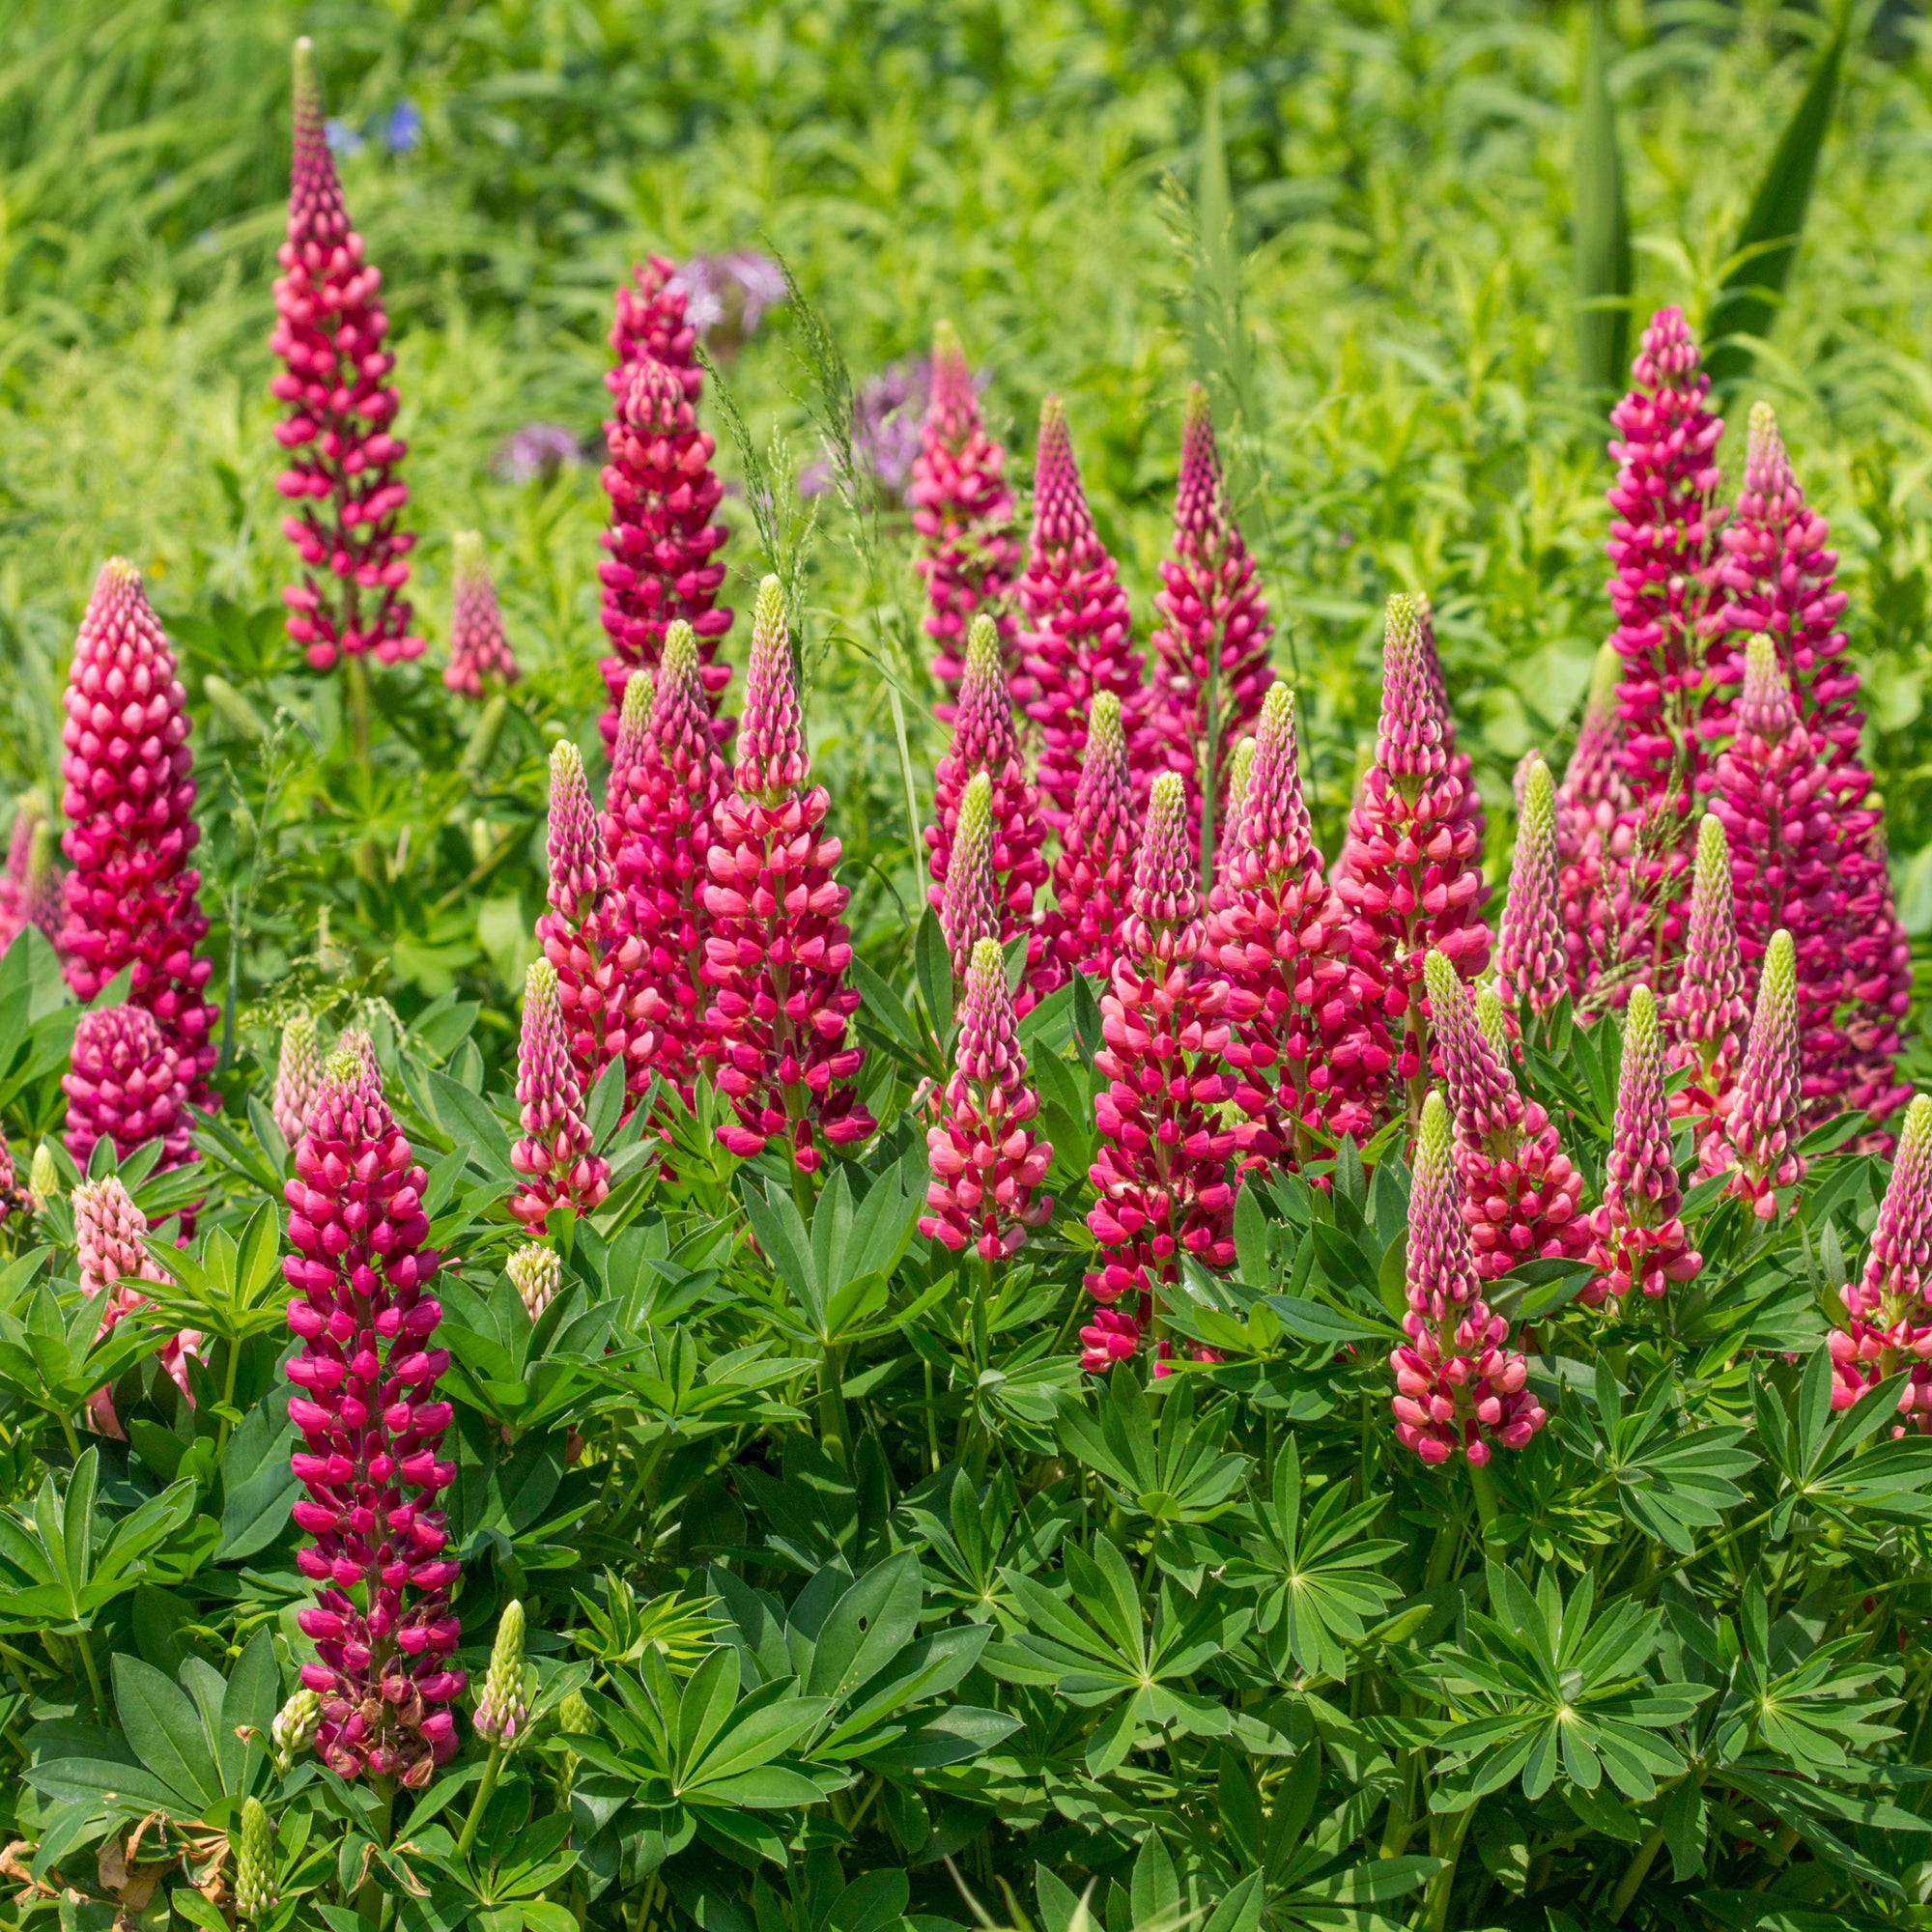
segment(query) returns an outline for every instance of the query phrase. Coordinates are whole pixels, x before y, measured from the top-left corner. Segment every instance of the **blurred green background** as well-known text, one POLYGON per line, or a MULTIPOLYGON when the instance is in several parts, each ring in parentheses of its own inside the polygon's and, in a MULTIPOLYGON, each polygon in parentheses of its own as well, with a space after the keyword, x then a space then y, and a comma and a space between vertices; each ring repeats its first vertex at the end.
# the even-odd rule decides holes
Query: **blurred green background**
MULTIPOLYGON (((58 682, 94 570, 113 551, 135 557, 185 647, 203 778, 217 975, 261 1012, 344 973, 408 1008, 457 983, 485 997, 500 1039, 537 896, 545 725, 595 744, 599 483, 594 461, 520 482, 492 473, 498 445, 532 420, 597 437, 612 288, 643 251, 782 251, 861 381, 956 321, 1023 485, 1041 394, 1063 394, 1097 514, 1145 620, 1165 541, 1199 275, 1174 232, 1201 185, 1204 104, 1218 86, 1252 353, 1251 433, 1236 444, 1246 526, 1278 617, 1277 665, 1301 685, 1313 800, 1328 850, 1375 723, 1379 603, 1396 586, 1435 597, 1457 714, 1492 801, 1529 744, 1562 756, 1607 615, 1603 556, 1607 398, 1578 369, 1573 223, 1585 12, 1519 0, 1139 6, 1094 0, 393 1, 298 6, 251 0, 14 0, 0 17, 0 783, 46 781, 57 760, 58 682), (387 279, 429 656, 374 681, 391 723, 369 788, 332 780, 333 688, 298 675, 269 615, 284 575, 267 346, 287 165, 288 43, 313 35, 352 214, 387 279), (454 766, 472 713, 440 692, 451 530, 483 531, 527 676, 487 785, 458 796, 419 781, 454 766), (246 713, 207 700, 214 670, 261 721, 289 712, 263 751, 246 713)), ((1731 477, 1753 398, 1776 404, 1803 483, 1833 523, 1908 923, 1932 933, 1932 769, 1920 748, 1928 653, 1928 243, 1932 243, 1932 50, 1917 12, 1859 10, 1788 302, 1726 407, 1731 477)), ((1636 321, 1670 300, 1700 322, 1832 21, 1771 5, 1617 1, 1606 14, 1609 86, 1628 180, 1636 321)), ((824 498, 810 582, 813 748, 846 843, 861 945, 890 956, 918 890, 875 623, 838 510, 824 498)), ((724 370, 760 446, 779 430, 802 467, 818 456, 790 315, 769 314, 724 370)), ((883 585, 918 618, 904 522, 886 517, 883 585)), ((735 497, 731 600, 745 611, 763 562, 735 497)), ((901 669, 920 783, 939 748, 913 668, 901 669)))

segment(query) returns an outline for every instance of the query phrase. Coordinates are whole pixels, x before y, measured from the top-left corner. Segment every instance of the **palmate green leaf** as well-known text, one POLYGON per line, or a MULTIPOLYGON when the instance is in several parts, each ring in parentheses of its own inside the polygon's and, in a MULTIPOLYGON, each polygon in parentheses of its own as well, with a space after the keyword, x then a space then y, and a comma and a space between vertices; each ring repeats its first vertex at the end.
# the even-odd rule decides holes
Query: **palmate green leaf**
POLYGON ((1123 1508, 1160 1523, 1200 1523, 1213 1520, 1228 1509, 1247 1466, 1247 1458, 1221 1450, 1228 1430, 1224 1412, 1196 1419, 1192 1378, 1181 1378, 1156 1407, 1151 1405, 1129 1364, 1104 1378, 1096 1416, 1070 1406, 1062 1410, 1056 1422, 1065 1447, 1117 1487, 1123 1508))
POLYGON ((1867 1440, 1894 1420, 1904 1375, 1896 1376, 1863 1394, 1851 1407, 1836 1412, 1832 1409, 1833 1369, 1828 1352, 1818 1349, 1809 1359, 1795 1390, 1782 1397, 1769 1377, 1753 1389, 1754 1417, 1767 1459, 1782 1479, 1769 1527, 1774 1541, 1786 1536, 1801 1506, 1860 1534, 1868 1533, 1870 1520, 1932 1521, 1932 1438, 1915 1434, 1866 1449, 1867 1440))
POLYGON ((1293 1662, 1303 1673, 1342 1678, 1347 1672, 1346 1643, 1358 1641, 1401 1593, 1400 1586, 1373 1573, 1403 1548, 1393 1541, 1358 1540, 1386 1508, 1384 1498, 1374 1497, 1350 1508, 1340 1486, 1323 1492, 1302 1524, 1302 1483, 1298 1449, 1292 1437, 1277 1456, 1269 1497, 1253 1505, 1257 1532, 1243 1541, 1242 1555, 1225 1567, 1223 1577, 1228 1587, 1257 1591, 1256 1629, 1264 1634, 1278 1631, 1293 1662))

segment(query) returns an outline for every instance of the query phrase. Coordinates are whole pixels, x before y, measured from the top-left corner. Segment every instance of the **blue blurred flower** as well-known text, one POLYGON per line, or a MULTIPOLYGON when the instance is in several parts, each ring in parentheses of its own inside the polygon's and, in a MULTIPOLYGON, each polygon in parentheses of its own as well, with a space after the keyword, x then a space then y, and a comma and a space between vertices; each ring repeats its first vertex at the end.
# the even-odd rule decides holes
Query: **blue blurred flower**
POLYGON ((384 146, 392 154, 408 153, 420 143, 422 129, 422 115, 413 100, 406 97, 396 102, 382 125, 379 136, 384 146))
POLYGON ((358 152, 364 145, 364 135, 343 119, 329 118, 325 125, 327 144, 331 154, 339 157, 346 157, 358 152))

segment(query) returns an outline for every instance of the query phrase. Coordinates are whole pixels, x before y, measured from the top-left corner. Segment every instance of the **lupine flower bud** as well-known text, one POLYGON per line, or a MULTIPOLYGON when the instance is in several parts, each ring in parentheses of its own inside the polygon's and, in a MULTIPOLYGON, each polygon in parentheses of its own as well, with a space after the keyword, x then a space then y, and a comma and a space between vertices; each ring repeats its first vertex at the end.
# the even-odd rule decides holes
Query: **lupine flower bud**
MULTIPOLYGON (((72 1193, 79 1283, 83 1295, 103 1300, 99 1335, 106 1335, 123 1318, 151 1306, 135 1283, 170 1284, 172 1278, 152 1259, 143 1241, 148 1223, 117 1175, 98 1180, 82 1180, 72 1193)), ((165 1343, 157 1357, 186 1400, 192 1402, 185 1358, 199 1358, 200 1332, 185 1329, 165 1343)), ((108 1388, 96 1389, 88 1401, 91 1419, 99 1433, 120 1440, 125 1437, 108 1388)))
POLYGON ((276 1770, 285 1774, 297 1758, 313 1745, 320 1724, 321 1701, 316 1692, 301 1685, 287 1698, 271 1723, 270 1732, 276 1770))
POLYGON ((1163 621, 1151 638, 1154 653, 1153 756, 1180 775, 1188 792, 1190 828, 1200 820, 1198 758, 1208 738, 1208 687, 1212 683, 1221 757, 1254 724, 1270 678, 1267 650, 1273 629, 1254 564, 1229 508, 1206 391, 1198 382, 1188 391, 1178 482, 1172 556, 1160 564, 1163 588, 1154 599, 1163 621))
POLYGON ((1234 1191, 1227 1175, 1235 1135, 1219 1122, 1233 1084, 1220 1065, 1227 1041, 1228 984, 1201 955, 1204 937, 1186 825, 1186 793, 1178 773, 1156 777, 1110 986, 1101 1001, 1103 1043, 1094 1062, 1106 1083, 1094 1100, 1100 1143, 1089 1174, 1097 1194, 1087 1222, 1102 1251, 1101 1265, 1084 1275, 1084 1286, 1103 1308, 1081 1335, 1084 1366, 1096 1372, 1132 1353, 1154 1315, 1156 1292, 1178 1282, 1183 1250, 1210 1268, 1232 1264, 1234 1191))
POLYGON ((282 527, 301 559, 300 582, 284 589, 288 634, 316 671, 331 668, 339 655, 373 652, 384 664, 421 655, 424 639, 409 634, 412 607, 401 595, 414 535, 397 526, 410 491, 394 472, 407 448, 392 433, 399 399, 388 379, 396 357, 383 347, 388 324, 381 299, 382 273, 364 261, 362 237, 351 229, 327 139, 311 44, 305 37, 295 42, 294 155, 287 236, 277 254, 283 272, 274 283, 276 321, 270 347, 286 366, 270 386, 287 412, 274 431, 290 461, 275 486, 293 507, 282 527))
MULTIPOLYGON (((701 663, 700 678, 714 713, 731 674, 715 657, 734 613, 716 604, 725 568, 714 559, 729 531, 714 519, 724 487, 712 467, 716 441, 695 420, 700 374, 691 361, 691 337, 683 324, 685 294, 666 282, 658 282, 641 308, 622 290, 612 342, 619 352, 614 417, 604 424, 610 458, 601 477, 611 503, 611 525, 600 539, 609 556, 597 569, 603 591, 602 622, 614 653, 600 663, 611 703, 600 722, 607 749, 614 742, 623 689, 633 668, 657 667, 668 624, 681 618, 692 626, 701 663), (638 332, 627 332, 627 302, 638 332)), ((657 278, 657 257, 637 273, 640 291, 657 278)))
POLYGON ((122 558, 104 564, 80 630, 69 676, 62 773, 65 781, 63 848, 74 867, 66 887, 66 917, 59 941, 69 984, 80 1002, 89 1004, 125 967, 130 970, 130 1001, 152 1011, 178 1055, 195 1105, 213 1104, 205 1083, 217 1054, 212 1028, 216 1009, 202 996, 213 963, 193 954, 209 924, 196 900, 200 874, 185 863, 198 841, 185 700, 172 650, 142 592, 139 572, 122 558))
POLYGON ((364 1028, 345 1027, 338 1032, 333 1050, 335 1054, 347 1054, 355 1060, 369 1078, 380 1083, 382 1077, 380 1065, 370 1034, 364 1028))
POLYGON ((1627 864, 1635 839, 1629 786, 1621 766, 1622 724, 1616 696, 1622 661, 1613 641, 1606 640, 1600 650, 1576 745, 1553 803, 1560 877, 1561 920, 1570 992, 1579 1002, 1591 993, 1602 977, 1634 946, 1636 938, 1629 916, 1627 864))
POLYGON ((1654 314, 1632 368, 1636 386, 1611 412, 1618 473, 1608 495, 1612 520, 1606 550, 1614 571, 1608 586, 1617 625, 1612 637, 1624 665, 1618 697, 1624 732, 1620 756, 1632 797, 1624 820, 1634 836, 1651 827, 1633 846, 1628 918, 1641 928, 1624 947, 1667 966, 1683 946, 1683 874, 1689 869, 1691 798, 1707 763, 1696 718, 1707 668, 1700 629, 1715 597, 1712 579, 1723 511, 1713 499, 1719 479, 1715 455, 1724 423, 1705 407, 1711 384, 1681 310, 1669 306, 1654 314))
POLYGON ((29 1190, 37 1211, 42 1211, 62 1193, 58 1170, 46 1143, 43 1141, 37 1145, 30 1168, 29 1190))
POLYGON ((663 1002, 650 994, 643 943, 626 930, 605 824, 592 804, 580 752, 567 738, 554 746, 550 759, 549 872, 548 909, 537 921, 536 935, 554 977, 571 1065, 581 1093, 587 1094, 612 1060, 624 1064, 627 1091, 641 1091, 657 1040, 645 1009, 661 1009, 663 1002))
POLYGON ((841 916, 850 895, 834 878, 840 843, 821 831, 830 802, 823 786, 810 786, 800 705, 777 580, 768 577, 760 589, 732 790, 718 806, 704 902, 713 926, 705 942, 704 979, 716 993, 705 1019, 720 1090, 731 1100, 736 1120, 719 1130, 727 1151, 749 1156, 782 1136, 799 1170, 812 1172, 823 1160, 817 1139, 838 1147, 864 1140, 875 1127, 850 1085, 864 1059, 863 1049, 847 1042, 847 1027, 860 996, 843 982, 852 949, 841 916))
MULTIPOLYGON (((1002 667, 999 632, 983 613, 972 625, 950 749, 935 771, 935 823, 925 829, 931 877, 927 897, 943 918, 960 810, 967 786, 982 772, 988 780, 988 865, 995 889, 1001 941, 1026 931, 1029 943, 1022 1012, 1061 982, 1065 971, 1057 956, 1048 956, 1035 907, 1035 894, 1045 883, 1044 832, 1037 790, 1025 778, 1024 757, 1002 667)), ((963 973, 965 951, 958 950, 956 971, 963 973)))
POLYGON ((1869 1389, 1902 1371, 1910 1373, 1897 1397, 1900 1414, 1921 1432, 1932 1431, 1932 1098, 1918 1094, 1907 1109, 1890 1176, 1872 1234, 1870 1248, 1860 1282, 1846 1284, 1840 1293, 1848 1315, 1844 1327, 1833 1329, 1828 1340, 1834 1369, 1833 1407, 1849 1407, 1869 1389))
POLYGON ((524 1693, 525 1661, 525 1614, 520 1601, 512 1599, 501 1611, 485 1683, 476 1704, 472 1721, 477 1734, 490 1743, 507 1748, 514 1745, 528 1717, 524 1693))
POLYGON ((1508 1013, 1493 984, 1485 984, 1476 989, 1473 1009, 1477 1028, 1498 1063, 1506 1067, 1515 1060, 1520 1057, 1519 1045, 1513 1037, 1508 1013))
POLYGON ((973 379, 957 335, 948 322, 935 328, 930 397, 912 471, 913 525, 922 544, 914 565, 925 582, 928 608, 924 628, 936 646, 931 669, 942 695, 934 710, 941 722, 950 722, 965 668, 964 646, 973 618, 986 613, 996 624, 1003 681, 1010 675, 1019 627, 1005 607, 1010 585, 1020 569, 1020 548, 1012 532, 1016 504, 1004 477, 1005 451, 985 434, 973 379))
POLYGON ((271 1114, 286 1142, 292 1149, 305 1130, 309 1111, 320 1089, 321 1062, 317 1028, 313 1019, 304 1014, 289 1020, 283 1030, 271 1104, 271 1114))
POLYGON ((1472 829, 1479 851, 1486 837, 1487 821, 1473 777, 1473 761, 1469 753, 1458 748, 1453 713, 1436 642, 1432 603, 1427 593, 1417 593, 1417 663, 1437 723, 1446 770, 1463 789, 1449 824, 1459 833, 1464 825, 1472 829))
POLYGON ((459 1573, 438 1495, 455 1480, 455 1463, 437 1455, 453 1411, 435 1392, 449 1353, 430 1344, 442 1311, 428 1290, 440 1259, 422 1245, 429 1230, 420 1200, 427 1179, 384 1100, 380 1080, 355 1054, 331 1054, 287 1187, 291 1329, 305 1346, 286 1366, 296 1388, 288 1411, 303 1441, 291 1465, 307 1492, 294 1504, 294 1519, 309 1540, 297 1552, 298 1569, 317 1585, 317 1602, 297 1619, 317 1646, 317 1661, 302 1666, 301 1682, 321 1699, 318 1746, 325 1763, 341 1777, 396 1777, 407 1789, 420 1789, 459 1747, 450 1703, 465 1690, 466 1673, 449 1662, 461 1634, 447 1595, 459 1573))
POLYGON ((1349 960, 1349 915, 1325 881, 1300 786, 1293 693, 1277 683, 1264 699, 1245 795, 1227 821, 1226 868, 1212 895, 1204 955, 1229 981, 1225 1017, 1233 1024, 1225 1058, 1236 1071, 1234 1097, 1245 1117, 1235 1132, 1243 1160, 1296 1160, 1314 1146, 1309 1130, 1361 1137, 1373 1123, 1393 1054, 1377 1006, 1364 1008, 1363 985, 1349 960))
POLYGON ((275 1829, 261 1801, 251 1795, 243 1799, 236 1859, 235 1904, 238 1920, 257 1922, 272 1913, 279 1903, 275 1880, 275 1829))
POLYGON ((1778 930, 1767 951, 1745 1054, 1721 1126, 1713 1126, 1702 1145, 1701 1161, 1705 1175, 1732 1174, 1728 1192, 1749 1201, 1757 1217, 1770 1220, 1778 1210, 1774 1189, 1795 1187, 1805 1173, 1806 1161, 1799 1151, 1800 1053, 1795 952, 1789 932, 1778 930))
POLYGON ((1104 689, 1093 697, 1079 783, 1071 816, 1064 830, 1054 870, 1055 904, 1042 927, 1047 947, 1065 968, 1106 976, 1112 972, 1117 929, 1123 913, 1134 850, 1134 808, 1120 699, 1104 689))
POLYGON ((61 922, 61 880, 52 861, 53 838, 45 796, 35 789, 21 796, 14 817, 4 873, 0 873, 0 953, 26 924, 37 925, 52 943, 57 939, 61 922))
POLYGON ((553 1249, 534 1243, 519 1247, 507 1258, 506 1268, 532 1323, 541 1317, 558 1291, 561 1279, 561 1259, 553 1249))
POLYGON ((1382 705, 1376 761, 1366 776, 1333 881, 1335 894, 1352 915, 1350 941, 1351 960, 1368 993, 1402 1030, 1395 1062, 1398 1078, 1406 1083, 1411 1109, 1418 1107, 1429 1050, 1420 985, 1424 955, 1433 949, 1440 952, 1464 980, 1473 980, 1489 962, 1490 931, 1481 915, 1487 895, 1479 870, 1479 839, 1461 781, 1452 771, 1422 644, 1423 616, 1419 599, 1400 593, 1389 601, 1385 633, 1382 705))
POLYGON ((85 1011, 76 1024, 70 1067, 61 1084, 68 1099, 65 1144, 75 1164, 85 1171, 96 1143, 105 1134, 122 1159, 152 1140, 163 1144, 157 1170, 179 1166, 193 1159, 185 1077, 178 1057, 152 1013, 132 1005, 85 1011))
POLYGON ((1042 404, 1037 446, 1031 550, 1018 593, 1024 625, 1019 641, 1023 709, 1042 731, 1037 776, 1044 818, 1063 833, 1075 809, 1092 710, 1102 692, 1114 698, 1130 735, 1147 731, 1141 654, 1130 646, 1130 610, 1114 562, 1097 536, 1071 449, 1064 408, 1052 394, 1042 404))
POLYGON ((1671 1117, 1690 1122, 1700 1138, 1725 1114, 1749 1015, 1735 923, 1731 860, 1724 826, 1719 817, 1708 812, 1700 823, 1688 925, 1688 946, 1678 982, 1665 1009, 1665 1029, 1672 1065, 1690 1068, 1690 1081, 1669 1099, 1671 1117))
POLYGON ((1527 1364, 1510 1346, 1508 1323, 1486 1306, 1464 1214, 1449 1113, 1438 1093, 1431 1092, 1421 1112, 1409 1209, 1406 1283, 1408 1309, 1402 1325, 1408 1340, 1390 1355, 1397 1390, 1392 1405, 1398 1440, 1430 1464, 1441 1463, 1460 1449, 1473 1464, 1487 1463, 1494 1443, 1520 1449, 1547 1417, 1527 1384, 1527 1364))
POLYGON ((448 658, 442 680, 448 689, 472 697, 482 697, 486 680, 507 685, 517 683, 521 671, 508 642, 480 533, 464 530, 454 537, 453 595, 448 658))
POLYGON ((1566 954, 1562 928, 1554 812, 1554 789, 1548 766, 1538 756, 1526 770, 1508 895, 1500 922, 1496 956, 1497 989, 1505 1005, 1536 1015, 1547 1011, 1566 990, 1566 954))
POLYGON ((1690 1281, 1701 1268, 1701 1255, 1691 1248, 1681 1218, 1682 1193, 1672 1150, 1672 1126, 1665 1106, 1663 1055, 1655 1002, 1647 984, 1639 983, 1631 991, 1625 1010, 1620 1082, 1611 1148, 1606 1163, 1603 1201, 1590 1217, 1592 1243, 1588 1257, 1598 1272, 1579 1297, 1592 1306, 1637 1289, 1647 1297, 1662 1297, 1671 1283, 1690 1281))
POLYGON ((512 1166, 527 1179, 509 1201, 511 1215, 526 1226, 543 1227, 552 1208, 568 1203, 580 1215, 594 1209, 609 1193, 609 1164, 594 1151, 591 1133, 582 1111, 584 1096, 571 1057, 559 1003, 557 975, 547 959, 539 959, 527 968, 516 1091, 525 1133, 512 1150, 512 1166))
MULTIPOLYGON (((702 959, 710 919, 703 900, 717 810, 727 782, 700 680, 696 636, 681 620, 668 627, 655 684, 647 672, 636 672, 626 689, 606 805, 606 840, 614 857, 622 933, 639 945, 639 1019, 650 1039, 635 1065, 634 1096, 653 1076, 670 1083, 692 1105, 698 1064, 705 1042, 702 959)), ((759 627, 767 622, 761 590, 759 627)))
POLYGON ((983 770, 972 779, 962 795, 953 830, 954 838, 940 907, 940 923, 952 956, 955 980, 963 982, 978 941, 987 939, 998 945, 1000 926, 997 885, 992 872, 991 780, 983 770))
POLYGON ((1507 1052, 1499 1053, 1478 1023, 1473 996, 1442 952, 1431 951, 1424 965, 1432 1019, 1456 1117, 1455 1159, 1462 1185, 1461 1212, 1469 1232, 1479 1272, 1486 1279, 1498 1277, 1530 1259, 1572 1259, 1584 1251, 1589 1230, 1578 1210, 1582 1179, 1561 1150, 1557 1129, 1542 1106, 1518 1092, 1507 1052))
POLYGON ((1221 883, 1235 855, 1240 828, 1244 820, 1257 741, 1253 734, 1248 734, 1236 745, 1229 760, 1226 793, 1222 811, 1216 822, 1217 837, 1214 857, 1214 876, 1217 884, 1221 883))
POLYGON ((973 947, 966 974, 954 1074, 934 1101, 935 1123, 927 1129, 931 1179, 919 1231, 955 1253, 970 1245, 986 1261, 1014 1253, 1024 1243, 1027 1229, 1043 1224, 1052 1210, 1051 1197, 1035 1197, 1051 1162, 1052 1149, 1031 1127, 1039 1108, 1037 1094, 1029 1086, 1001 949, 995 939, 981 936, 973 947))

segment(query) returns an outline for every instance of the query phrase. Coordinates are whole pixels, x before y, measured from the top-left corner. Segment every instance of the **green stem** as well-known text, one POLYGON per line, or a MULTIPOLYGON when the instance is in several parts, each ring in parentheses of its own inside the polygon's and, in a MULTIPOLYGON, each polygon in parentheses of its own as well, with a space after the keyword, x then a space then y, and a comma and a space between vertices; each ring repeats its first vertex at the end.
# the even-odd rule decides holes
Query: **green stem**
POLYGON ((458 1860, 467 1860, 473 1849, 480 1830, 485 1808, 497 1786, 504 1754, 502 1745, 493 1743, 477 1791, 472 1801, 457 1845, 458 1860))
POLYGON ((1213 639, 1206 683, 1206 726, 1205 768, 1201 786, 1202 808, 1199 854, 1202 895, 1205 900, 1213 886, 1219 738, 1218 678, 1220 648, 1218 637, 1213 639))
POLYGON ((105 1727, 111 1722, 107 1701, 92 1648, 91 1634, 85 1628, 76 1633, 75 1640, 80 1652, 98 1720, 105 1727))
POLYGON ((1478 1515, 1486 1536, 1492 1528, 1498 1513, 1498 1508, 1493 1483, 1487 1466, 1472 1462, 1468 1464, 1478 1515))
POLYGON ((370 702, 367 667, 359 653, 346 657, 344 668, 350 706, 352 727, 357 766, 365 783, 371 776, 371 734, 370 702))
MULTIPOLYGON (((378 1927, 383 1924, 393 1903, 373 1859, 357 1891, 355 1905, 358 1923, 378 1927)), ((386 1849, 391 1837, 395 1785, 393 1777, 385 1777, 376 1781, 379 1807, 370 1827, 377 1845, 386 1849)))
POLYGON ((1451 1819, 1439 1821, 1442 1829, 1432 1828, 1432 1852, 1444 1860, 1443 1864, 1431 1881, 1425 1897, 1424 1925, 1427 1932, 1446 1932, 1460 1854, 1469 1824, 1477 1805, 1473 1803, 1451 1819))
POLYGON ((57 1416, 71 1461, 77 1463, 80 1453, 79 1442, 71 1419, 64 1411, 57 1416))
POLYGON ((842 1350, 828 1341, 822 1349, 818 1374, 818 1412, 821 1445, 840 1467, 850 1466, 850 1432, 847 1412, 842 1395, 842 1350))
POLYGON ((1653 1827, 1636 1848, 1625 1872, 1607 1905, 1606 1916, 1612 1924, 1619 1921, 1645 1879, 1663 1840, 1663 1827, 1660 1824, 1653 1827))
MULTIPOLYGON (((227 1339, 227 1350, 224 1369, 221 1403, 224 1409, 232 1409, 238 1375, 241 1342, 239 1336, 232 1336, 227 1339)), ((218 1419, 216 1453, 217 1459, 226 1446, 231 1428, 229 1420, 224 1416, 218 1419)))

